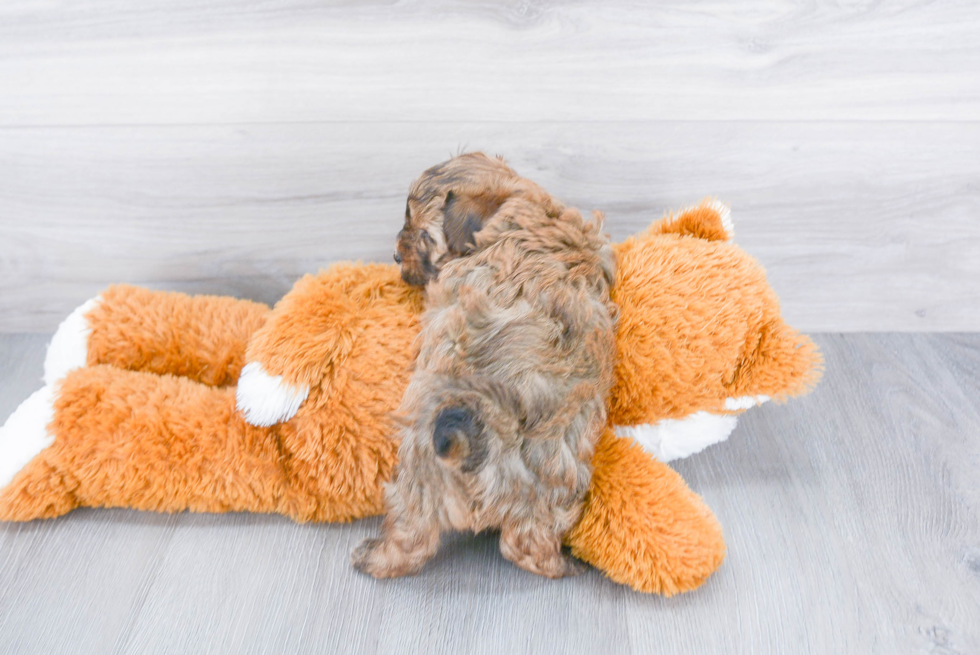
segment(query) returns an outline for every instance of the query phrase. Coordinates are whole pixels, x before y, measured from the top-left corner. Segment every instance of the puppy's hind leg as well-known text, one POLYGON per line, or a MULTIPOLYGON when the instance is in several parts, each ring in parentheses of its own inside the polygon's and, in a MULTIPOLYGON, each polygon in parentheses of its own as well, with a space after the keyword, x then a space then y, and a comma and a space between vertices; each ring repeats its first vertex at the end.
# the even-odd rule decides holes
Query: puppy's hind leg
POLYGON ((542 525, 509 523, 501 527, 500 548, 504 557, 518 566, 533 573, 551 578, 558 578, 581 574, 585 569, 585 565, 574 558, 561 552, 561 535, 549 530, 542 525))
POLYGON ((418 573, 439 548, 440 532, 435 522, 409 523, 398 519, 391 521, 385 520, 382 537, 364 540, 353 552, 351 558, 352 565, 358 570, 377 578, 394 578, 418 573))
POLYGON ((387 495, 387 514, 382 527, 382 535, 377 538, 364 540, 352 553, 351 562, 356 569, 377 578, 391 578, 417 574, 437 551, 440 543, 441 529, 433 508, 422 502, 405 502, 405 495, 414 492, 418 495, 418 481, 408 482, 403 471, 390 488, 387 495))

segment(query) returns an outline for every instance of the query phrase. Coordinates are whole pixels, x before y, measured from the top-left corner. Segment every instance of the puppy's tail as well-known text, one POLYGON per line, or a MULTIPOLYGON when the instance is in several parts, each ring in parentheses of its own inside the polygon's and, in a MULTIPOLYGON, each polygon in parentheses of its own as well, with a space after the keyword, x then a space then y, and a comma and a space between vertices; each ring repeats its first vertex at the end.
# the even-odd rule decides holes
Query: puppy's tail
POLYGON ((484 427, 478 419, 475 410, 465 405, 452 405, 443 408, 436 416, 433 429, 433 445, 436 455, 442 459, 458 463, 464 472, 471 472, 479 468, 486 456, 486 444, 484 436, 484 427))
POLYGON ((516 393, 507 385, 479 376, 464 376, 448 379, 432 424, 432 443, 435 454, 446 463, 457 466, 463 472, 469 473, 479 469, 489 454, 494 434, 505 439, 517 434, 522 418, 521 403, 516 393))

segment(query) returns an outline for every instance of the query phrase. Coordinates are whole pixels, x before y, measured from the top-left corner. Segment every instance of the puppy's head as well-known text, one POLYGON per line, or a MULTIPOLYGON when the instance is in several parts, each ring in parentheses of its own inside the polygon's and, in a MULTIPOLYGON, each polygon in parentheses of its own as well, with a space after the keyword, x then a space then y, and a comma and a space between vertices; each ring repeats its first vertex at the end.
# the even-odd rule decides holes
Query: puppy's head
POLYGON ((438 276, 440 270, 448 261, 473 252, 474 236, 512 195, 520 193, 534 200, 558 206, 543 189, 516 174, 501 158, 490 158, 480 152, 460 155, 427 170, 410 186, 403 229, 399 232, 394 259, 400 265, 403 279, 409 284, 421 286, 438 276))

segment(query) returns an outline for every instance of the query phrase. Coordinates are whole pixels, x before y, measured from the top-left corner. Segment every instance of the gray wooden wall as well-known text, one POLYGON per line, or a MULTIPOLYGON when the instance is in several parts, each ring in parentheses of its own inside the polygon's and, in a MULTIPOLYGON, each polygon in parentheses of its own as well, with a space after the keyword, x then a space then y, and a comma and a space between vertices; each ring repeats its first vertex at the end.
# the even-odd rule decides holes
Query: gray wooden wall
POLYGON ((790 321, 807 330, 980 330, 980 9, 976 2, 612 2, 442 2, 198 0, 86 0, 70 3, 19 0, 0 3, 0 332, 50 332, 70 309, 114 281, 275 301, 299 275, 340 259, 388 260, 410 180, 424 168, 463 148, 503 153, 519 170, 580 207, 605 209, 612 236, 622 239, 664 213, 712 195, 732 204, 738 242, 764 262, 790 321))

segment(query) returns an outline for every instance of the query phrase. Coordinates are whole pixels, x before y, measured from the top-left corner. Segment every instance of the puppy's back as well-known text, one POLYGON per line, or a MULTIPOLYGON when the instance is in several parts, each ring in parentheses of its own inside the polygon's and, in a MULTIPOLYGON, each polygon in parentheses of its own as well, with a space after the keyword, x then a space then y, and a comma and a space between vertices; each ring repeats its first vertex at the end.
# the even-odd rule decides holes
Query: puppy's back
POLYGON ((586 222, 577 210, 566 210, 559 218, 550 217, 536 204, 518 198, 510 200, 476 238, 476 253, 451 262, 427 289, 430 308, 425 318, 417 369, 454 379, 478 378, 504 389, 501 393, 512 397, 510 423, 520 426, 520 439, 564 437, 577 460, 591 455, 591 423, 605 423, 605 398, 612 383, 615 348, 614 340, 615 308, 609 297, 615 271, 613 250, 602 232, 601 218, 586 222), (590 423, 571 430, 574 421, 590 423))

